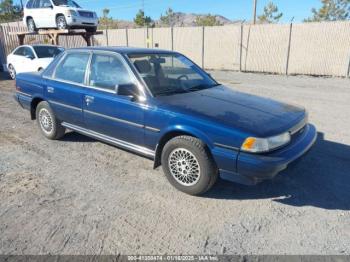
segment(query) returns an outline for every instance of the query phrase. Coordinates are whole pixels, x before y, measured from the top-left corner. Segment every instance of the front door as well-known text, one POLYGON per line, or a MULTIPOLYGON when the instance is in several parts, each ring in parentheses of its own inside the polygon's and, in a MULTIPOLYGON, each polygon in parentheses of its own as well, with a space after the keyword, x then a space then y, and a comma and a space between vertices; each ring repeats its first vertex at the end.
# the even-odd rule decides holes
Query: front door
POLYGON ((91 130, 98 133, 121 141, 129 143, 136 146, 142 146, 144 142, 144 105, 125 96, 120 96, 115 92, 119 85, 131 84, 137 81, 120 54, 101 52, 103 53, 95 52, 92 57, 87 84, 90 87, 86 89, 83 100, 83 107, 85 123, 86 127, 91 130))
POLYGON ((90 53, 82 51, 82 52, 67 53, 57 67, 55 73, 52 78, 48 79, 46 85, 47 85, 46 96, 57 118, 65 122, 79 126, 84 126, 82 107, 83 96, 85 91, 84 85, 86 68, 90 57, 90 53))

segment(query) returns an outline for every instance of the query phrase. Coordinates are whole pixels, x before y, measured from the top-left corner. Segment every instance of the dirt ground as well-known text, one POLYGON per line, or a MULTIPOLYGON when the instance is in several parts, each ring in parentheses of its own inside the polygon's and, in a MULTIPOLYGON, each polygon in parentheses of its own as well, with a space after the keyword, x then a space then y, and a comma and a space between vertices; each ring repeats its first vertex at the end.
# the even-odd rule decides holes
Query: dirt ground
POLYGON ((202 197, 195 197, 184 194, 171 187, 160 169, 154 170, 152 161, 75 133, 69 133, 61 141, 50 141, 43 138, 35 123, 31 121, 28 112, 21 109, 13 99, 14 82, 1 78, 0 85, 0 254, 203 254, 350 254, 350 79, 302 77, 296 76, 292 77, 219 71, 210 73, 217 79, 235 89, 305 106, 309 111, 309 120, 318 127, 319 135, 316 145, 298 164, 285 171, 273 180, 251 187, 220 181, 212 190, 202 197))

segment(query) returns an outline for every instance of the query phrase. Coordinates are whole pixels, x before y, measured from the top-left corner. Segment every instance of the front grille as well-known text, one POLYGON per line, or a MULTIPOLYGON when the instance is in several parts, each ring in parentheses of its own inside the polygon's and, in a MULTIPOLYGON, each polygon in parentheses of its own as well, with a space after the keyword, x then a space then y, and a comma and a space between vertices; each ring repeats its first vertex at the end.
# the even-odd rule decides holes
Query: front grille
POLYGON ((78 11, 80 16, 89 18, 93 18, 94 16, 93 12, 82 11, 78 11))

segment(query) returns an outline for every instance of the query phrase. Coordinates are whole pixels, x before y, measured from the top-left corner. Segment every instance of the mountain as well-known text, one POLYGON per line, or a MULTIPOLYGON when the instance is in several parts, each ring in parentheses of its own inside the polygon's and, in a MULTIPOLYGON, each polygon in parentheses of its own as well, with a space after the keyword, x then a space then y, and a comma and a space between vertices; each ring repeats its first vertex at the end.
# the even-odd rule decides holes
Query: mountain
MULTIPOLYGON (((196 17, 202 17, 206 16, 205 14, 185 13, 179 12, 175 12, 174 15, 174 20, 170 23, 174 26, 196 26, 196 17)), ((215 15, 216 20, 220 22, 221 25, 232 24, 237 22, 239 21, 232 21, 225 17, 220 15, 215 15)), ((160 20, 156 20, 155 22, 156 26, 164 26, 160 20)))

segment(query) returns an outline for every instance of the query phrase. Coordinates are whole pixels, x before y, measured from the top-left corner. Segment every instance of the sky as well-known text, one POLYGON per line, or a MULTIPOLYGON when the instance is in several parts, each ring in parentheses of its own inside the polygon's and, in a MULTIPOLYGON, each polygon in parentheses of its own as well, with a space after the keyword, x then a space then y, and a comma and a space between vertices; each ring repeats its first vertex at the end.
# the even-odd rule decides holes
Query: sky
MULTIPOLYGON (((144 1, 144 6, 145 14, 153 19, 159 19, 160 15, 165 13, 166 9, 170 6, 175 12, 196 13, 201 13, 206 14, 208 13, 221 15, 232 20, 252 20, 253 0, 76 0, 76 2, 85 8, 95 10, 100 16, 102 13, 102 9, 106 8, 110 9, 110 16, 116 19, 131 20, 134 18, 137 11, 142 8, 144 1)), ((283 14, 281 21, 282 23, 289 22, 294 16, 294 22, 302 22, 303 19, 311 16, 311 8, 315 7, 316 8, 320 7, 320 0, 272 0, 283 14)), ((271 0, 258 0, 257 11, 257 16, 263 12, 263 7, 271 0)), ((19 2, 19 0, 15 0, 14 2, 19 2)))

